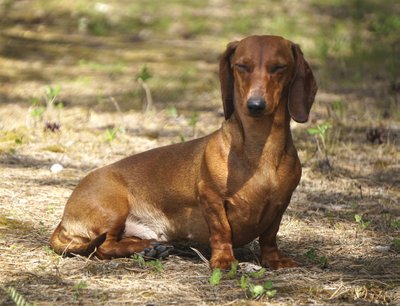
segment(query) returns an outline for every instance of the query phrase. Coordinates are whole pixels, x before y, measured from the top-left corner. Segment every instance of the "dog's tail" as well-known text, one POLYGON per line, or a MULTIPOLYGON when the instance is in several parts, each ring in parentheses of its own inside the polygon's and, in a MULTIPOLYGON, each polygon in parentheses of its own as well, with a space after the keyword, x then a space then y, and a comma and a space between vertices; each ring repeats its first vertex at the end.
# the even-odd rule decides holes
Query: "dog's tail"
POLYGON ((84 238, 80 238, 80 242, 77 238, 72 239, 65 236, 62 232, 62 228, 60 223, 53 233, 50 239, 50 247, 58 254, 68 256, 78 255, 87 256, 95 252, 96 248, 104 242, 106 238, 106 233, 104 233, 91 240, 84 238))

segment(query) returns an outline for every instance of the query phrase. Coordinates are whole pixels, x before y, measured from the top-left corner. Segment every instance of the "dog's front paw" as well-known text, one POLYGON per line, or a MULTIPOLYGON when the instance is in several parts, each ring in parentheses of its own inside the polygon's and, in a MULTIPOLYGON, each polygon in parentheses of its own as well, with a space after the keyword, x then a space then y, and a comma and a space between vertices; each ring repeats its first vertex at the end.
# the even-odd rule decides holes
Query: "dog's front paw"
POLYGON ((218 252, 218 254, 213 254, 213 255, 210 261, 210 265, 212 269, 218 268, 222 270, 228 270, 230 269, 232 264, 235 263, 237 263, 237 261, 234 257, 234 256, 228 253, 218 252))
POLYGON ((163 259, 169 256, 169 253, 173 250, 173 246, 171 245, 162 244, 158 242, 151 242, 149 247, 145 248, 142 252, 138 253, 140 255, 146 258, 163 259))

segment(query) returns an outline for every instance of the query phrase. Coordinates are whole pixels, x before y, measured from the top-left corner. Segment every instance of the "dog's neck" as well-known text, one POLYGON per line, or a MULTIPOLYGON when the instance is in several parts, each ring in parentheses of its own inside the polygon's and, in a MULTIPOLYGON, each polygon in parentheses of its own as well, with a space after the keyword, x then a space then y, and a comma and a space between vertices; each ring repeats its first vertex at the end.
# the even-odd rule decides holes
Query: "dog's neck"
POLYGON ((231 139, 231 149, 236 151, 244 156, 251 165, 259 165, 265 162, 272 163, 277 167, 279 165, 281 158, 292 146, 292 139, 290 129, 290 118, 285 101, 281 101, 276 111, 272 114, 257 118, 242 114, 235 111, 232 116, 227 122, 230 127, 231 139))

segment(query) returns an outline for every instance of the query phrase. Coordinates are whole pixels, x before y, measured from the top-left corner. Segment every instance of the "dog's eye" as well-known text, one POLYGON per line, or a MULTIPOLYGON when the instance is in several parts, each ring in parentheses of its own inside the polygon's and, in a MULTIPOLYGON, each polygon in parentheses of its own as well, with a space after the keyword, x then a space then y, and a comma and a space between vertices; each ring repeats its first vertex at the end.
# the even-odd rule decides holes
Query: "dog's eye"
POLYGON ((249 71, 249 67, 247 65, 243 64, 237 64, 235 65, 238 70, 242 72, 247 72, 249 71))
POLYGON ((270 70, 270 73, 273 74, 278 73, 284 71, 287 67, 287 65, 283 65, 279 64, 281 65, 277 65, 273 66, 270 70))

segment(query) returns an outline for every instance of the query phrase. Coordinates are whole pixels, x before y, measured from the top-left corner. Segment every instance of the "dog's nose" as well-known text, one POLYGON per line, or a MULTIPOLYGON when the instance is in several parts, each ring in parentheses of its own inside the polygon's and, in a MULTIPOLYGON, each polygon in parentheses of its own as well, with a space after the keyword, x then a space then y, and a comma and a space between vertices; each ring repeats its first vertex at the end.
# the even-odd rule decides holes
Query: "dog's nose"
POLYGON ((258 114, 265 110, 266 106, 266 102, 263 97, 259 96, 253 96, 248 99, 247 104, 248 110, 249 110, 251 114, 258 114))

